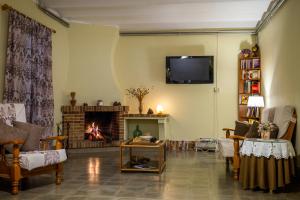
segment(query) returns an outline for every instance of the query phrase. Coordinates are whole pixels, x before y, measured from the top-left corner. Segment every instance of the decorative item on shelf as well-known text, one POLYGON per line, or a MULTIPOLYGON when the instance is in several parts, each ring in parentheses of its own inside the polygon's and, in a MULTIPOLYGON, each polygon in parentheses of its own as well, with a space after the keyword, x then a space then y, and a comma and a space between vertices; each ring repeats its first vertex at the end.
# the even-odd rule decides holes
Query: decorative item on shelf
POLYGON ((247 95, 242 94, 241 96, 240 94, 239 103, 242 105, 247 105, 248 104, 248 100, 249 96, 247 95))
POLYGON ((115 101, 113 102, 113 106, 121 106, 121 102, 115 101))
POLYGON ((164 107, 160 104, 158 104, 156 108, 156 110, 157 114, 162 115, 164 111, 164 107))
POLYGON ((240 58, 248 58, 251 54, 252 53, 250 49, 243 49, 242 51, 241 49, 240 58))
POLYGON ((83 103, 83 106, 86 106, 84 107, 88 106, 88 103, 83 103))
POLYGON ((133 132, 133 138, 135 138, 141 136, 142 136, 143 133, 142 132, 139 128, 139 125, 136 125, 136 128, 133 132))
POLYGON ((70 102, 71 106, 75 107, 74 106, 76 105, 76 101, 75 96, 76 96, 76 92, 71 92, 70 94, 71 98, 70 102))
POLYGON ((271 133, 271 132, 276 130, 277 128, 277 126, 275 124, 268 122, 264 123, 259 124, 258 132, 259 132, 262 139, 270 139, 271 133))
POLYGON ((256 43, 252 48, 251 57, 259 57, 260 55, 260 50, 258 45, 256 43))
POLYGON ((256 121, 258 120, 252 119, 250 118, 248 121, 249 124, 252 124, 256 121))
POLYGON ((147 112, 148 115, 150 115, 154 114, 154 112, 150 107, 147 112))
POLYGON ((143 105, 142 102, 144 98, 147 94, 149 94, 150 89, 146 88, 129 88, 131 89, 126 89, 128 93, 126 94, 129 96, 137 98, 137 99, 139 103, 139 108, 138 106, 139 114, 142 114, 143 109, 143 105))
POLYGON ((249 96, 248 101, 247 107, 248 107, 247 117, 257 118, 261 117, 260 116, 259 108, 264 107, 264 101, 263 96, 249 96))
POLYGON ((103 100, 97 100, 97 106, 103 106, 104 105, 103 100))

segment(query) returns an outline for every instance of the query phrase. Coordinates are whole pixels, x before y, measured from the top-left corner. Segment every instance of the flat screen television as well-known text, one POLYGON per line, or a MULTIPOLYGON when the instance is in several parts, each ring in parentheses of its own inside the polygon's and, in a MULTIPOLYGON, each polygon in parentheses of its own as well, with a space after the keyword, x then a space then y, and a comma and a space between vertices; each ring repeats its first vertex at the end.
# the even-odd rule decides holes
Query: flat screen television
POLYGON ((214 79, 214 69, 213 60, 214 60, 213 56, 166 56, 166 83, 171 84, 206 84, 213 83, 214 79))

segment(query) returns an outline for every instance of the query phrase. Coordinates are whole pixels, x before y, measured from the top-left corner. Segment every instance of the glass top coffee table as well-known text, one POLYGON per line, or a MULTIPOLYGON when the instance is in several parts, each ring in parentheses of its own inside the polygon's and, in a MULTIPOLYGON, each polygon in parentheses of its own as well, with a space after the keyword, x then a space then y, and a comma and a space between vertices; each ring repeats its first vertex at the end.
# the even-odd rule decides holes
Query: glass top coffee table
POLYGON ((121 172, 150 172, 161 173, 166 166, 166 142, 162 140, 155 143, 148 142, 140 143, 133 143, 133 139, 123 142, 120 146, 120 168, 121 172))

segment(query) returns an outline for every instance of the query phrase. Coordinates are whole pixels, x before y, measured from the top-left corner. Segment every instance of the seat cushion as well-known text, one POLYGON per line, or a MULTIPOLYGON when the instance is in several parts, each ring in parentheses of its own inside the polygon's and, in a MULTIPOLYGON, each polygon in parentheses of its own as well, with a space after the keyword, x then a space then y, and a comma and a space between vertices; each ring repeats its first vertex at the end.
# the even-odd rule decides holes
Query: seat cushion
MULTIPOLYGON (((44 167, 50 165, 58 164, 67 160, 65 149, 61 149, 59 150, 55 150, 39 151, 21 152, 20 155, 20 165, 22 169, 31 170, 36 169, 34 168, 44 167)), ((8 154, 7 157, 10 164, 12 163, 12 154, 8 154)))
POLYGON ((260 136, 259 131, 258 133, 259 123, 256 121, 254 121, 249 130, 246 134, 245 137, 248 138, 259 138, 260 136))
POLYGON ((40 142, 41 136, 42 138, 42 133, 44 132, 45 128, 37 125, 15 121, 13 124, 14 124, 14 127, 21 129, 28 132, 28 136, 25 142, 25 143, 21 149, 23 151, 32 151, 39 150, 40 142))
POLYGON ((235 121, 235 128, 234 135, 245 136, 246 133, 248 132, 251 125, 247 122, 239 121, 235 121))
POLYGON ((224 158, 231 157, 233 157, 234 153, 234 150, 233 139, 225 138, 219 138, 218 141, 218 149, 220 153, 220 156, 224 158))
MULTIPOLYGON (((19 141, 26 141, 26 140, 28 136, 28 132, 24 131, 24 130, 13 127, 6 124, 1 121, 0 122, 0 141, 2 142, 6 142, 18 140, 19 141)), ((12 153, 13 149, 13 145, 12 144, 10 145, 5 145, 5 149, 9 152, 12 153)), ((22 145, 19 146, 22 147, 22 145)))
POLYGON ((16 116, 15 105, 13 104, 0 104, 0 120, 4 123, 10 126, 12 126, 12 122, 16 120, 16 116))
POLYGON ((25 108, 24 104, 14 104, 16 114, 16 118, 15 121, 24 122, 25 124, 26 120, 26 117, 25 108))
POLYGON ((285 134, 292 119, 294 111, 295 110, 293 106, 278 106, 280 107, 276 107, 275 111, 274 120, 273 122, 278 126, 279 130, 277 137, 278 138, 280 138, 285 135, 285 134))

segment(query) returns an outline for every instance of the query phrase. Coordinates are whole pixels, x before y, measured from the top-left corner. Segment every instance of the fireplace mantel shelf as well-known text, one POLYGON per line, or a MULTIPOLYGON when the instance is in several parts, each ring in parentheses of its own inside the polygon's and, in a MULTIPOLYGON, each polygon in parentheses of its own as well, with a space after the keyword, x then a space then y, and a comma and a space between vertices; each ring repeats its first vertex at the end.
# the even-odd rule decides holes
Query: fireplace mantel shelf
POLYGON ((126 112, 124 113, 128 112, 129 108, 128 106, 62 106, 61 109, 62 112, 65 113, 69 113, 80 112, 78 113, 87 112, 126 112))
POLYGON ((133 119, 159 119, 167 118, 170 116, 167 114, 124 114, 123 116, 124 118, 133 119))

